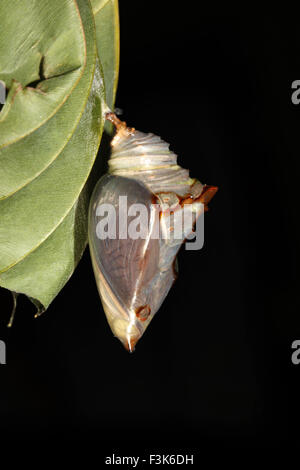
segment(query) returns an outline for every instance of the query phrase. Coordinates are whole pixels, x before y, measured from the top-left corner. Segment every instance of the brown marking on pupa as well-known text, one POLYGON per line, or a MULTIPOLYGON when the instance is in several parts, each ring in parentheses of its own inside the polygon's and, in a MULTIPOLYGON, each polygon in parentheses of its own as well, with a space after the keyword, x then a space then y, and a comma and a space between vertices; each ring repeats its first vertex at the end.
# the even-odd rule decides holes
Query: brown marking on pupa
POLYGON ((126 341, 122 342, 126 350, 131 353, 135 350, 135 346, 139 339, 139 337, 135 337, 133 338, 127 339, 127 343, 126 341))
POLYGON ((146 321, 151 313, 151 307, 147 304, 148 305, 141 306, 136 309, 136 315, 139 320, 143 322, 146 321))
POLYGON ((172 269, 174 278, 173 283, 178 279, 178 271, 177 256, 175 256, 175 257, 172 264, 172 269))
POLYGON ((191 195, 193 194, 189 194, 181 198, 180 202, 180 206, 182 207, 187 204, 191 204, 196 202, 200 202, 205 205, 204 206, 204 210, 207 211, 208 209, 208 204, 218 190, 218 187, 214 186, 206 185, 204 185, 203 189, 200 195, 196 198, 191 195))
POLYGON ((218 190, 218 187, 209 185, 204 185, 203 191, 202 192, 198 198, 196 200, 197 202, 201 202, 202 203, 207 207, 207 206, 210 201, 214 196, 218 190))
MULTIPOLYGON (((193 199, 193 202, 200 202, 204 204, 204 212, 207 212, 209 209, 207 205, 216 193, 218 191, 218 187, 214 186, 206 185, 205 184, 201 193, 197 198, 193 199)), ((193 232, 196 224, 196 220, 194 220, 192 228, 193 232)), ((183 244, 187 241, 187 237, 183 240, 182 244, 183 244)), ((176 257, 173 263, 173 273, 174 271, 174 263, 176 259, 176 257)))

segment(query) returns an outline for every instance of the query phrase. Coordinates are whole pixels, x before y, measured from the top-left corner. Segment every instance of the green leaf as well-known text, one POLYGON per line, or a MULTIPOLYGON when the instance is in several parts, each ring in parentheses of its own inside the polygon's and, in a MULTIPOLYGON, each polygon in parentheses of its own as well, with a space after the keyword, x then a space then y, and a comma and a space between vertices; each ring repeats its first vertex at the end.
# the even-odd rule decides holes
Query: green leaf
MULTIPOLYGON (((92 27, 92 20, 90 16, 85 20, 86 25, 85 34, 85 48, 90 53, 82 58, 84 64, 82 78, 73 91, 65 103, 60 103, 55 116, 42 126, 37 126, 34 132, 29 131, 27 135, 11 144, 1 149, 2 139, 6 139, 5 129, 2 128, 7 119, 2 117, 8 104, 7 100, 0 116, 0 198, 9 196, 20 189, 34 179, 50 165, 60 154, 75 130, 84 109, 91 85, 93 72, 95 65, 95 33, 92 27)), ((23 116, 27 113, 35 113, 35 108, 30 105, 27 109, 24 103, 25 110, 21 112, 23 116)), ((5 40, 5 28, 0 32, 0 46, 5 40)), ((27 121, 24 117, 24 127, 27 121)), ((0 76, 2 79, 2 73, 0 70, 0 76)), ((10 112, 6 117, 9 118, 10 112)), ((29 125, 32 121, 29 119, 29 125)))
POLYGON ((85 34, 78 7, 75 1, 47 0, 41 2, 35 1, 14 2, 13 13, 10 0, 1 0, 0 7, 1 28, 0 33, 0 53, 1 77, 9 91, 5 104, 0 116, 0 148, 22 138, 50 119, 57 110, 63 105, 82 76, 87 56, 85 34))
MULTIPOLYGON (((0 284, 4 287, 13 291, 21 292, 37 300, 46 308, 68 280, 75 268, 81 256, 86 245, 87 235, 87 208, 91 189, 89 185, 85 185, 78 198, 53 232, 41 243, 37 245, 33 251, 28 254, 11 268, 0 274, 0 284)), ((83 160, 76 166, 72 175, 69 174, 70 180, 70 185, 77 182, 78 172, 88 174, 93 163, 93 157, 97 152, 99 141, 99 130, 100 126, 98 114, 100 103, 98 93, 98 82, 94 79, 94 85, 87 106, 76 130, 60 159, 60 163, 67 163, 72 155, 82 152, 83 160)), ((68 171, 62 171, 61 176, 68 179, 68 171)), ((50 198, 53 197, 53 202, 59 205, 61 199, 56 200, 49 192, 50 198)), ((56 214, 56 208, 50 206, 50 212, 56 214)), ((41 199, 44 206, 45 198, 41 199)), ((38 204, 39 211, 42 204, 38 204)), ((47 202, 44 207, 47 211, 47 202)), ((64 191, 60 191, 63 196, 64 191)), ((31 223, 31 228, 35 225, 31 223)), ((86 182, 83 180, 82 185, 86 182)))
POLYGON ((116 93, 118 80, 120 48, 119 27, 119 21, 118 0, 91 0, 96 25, 97 47, 99 56, 103 69, 106 94, 106 102, 110 109, 113 109, 116 93))
POLYGON ((95 27, 90 3, 86 0, 51 0, 24 2, 17 2, 16 12, 12 14, 7 0, 2 0, 0 10, 2 21, 0 35, 0 79, 4 81, 8 90, 7 100, 0 114, 0 202, 0 285, 12 291, 26 294, 37 305, 45 310, 70 277, 80 258, 87 242, 87 209, 91 186, 90 174, 98 149, 103 127, 103 110, 104 87, 101 67, 97 59, 95 27))

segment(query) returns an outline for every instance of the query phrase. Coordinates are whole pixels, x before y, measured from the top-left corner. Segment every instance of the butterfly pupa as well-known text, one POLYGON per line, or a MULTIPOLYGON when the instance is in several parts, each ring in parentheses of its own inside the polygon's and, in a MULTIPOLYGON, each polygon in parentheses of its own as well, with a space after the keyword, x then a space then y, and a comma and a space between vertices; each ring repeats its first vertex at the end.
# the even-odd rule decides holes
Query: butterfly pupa
POLYGON ((89 212, 89 244, 93 268, 97 286, 105 313, 112 332, 123 344, 128 351, 133 351, 137 342, 143 334, 164 300, 176 278, 175 262, 177 253, 188 234, 193 230, 193 225, 217 190, 217 187, 205 185, 189 176, 189 171, 180 167, 177 163, 177 156, 169 149, 169 145, 156 135, 137 131, 133 128, 129 128, 112 113, 105 115, 116 127, 116 132, 111 144, 111 154, 108 164, 108 173, 101 177, 96 185, 91 198, 89 212), (192 214, 189 226, 184 228, 179 237, 173 235, 175 221, 182 212, 188 204, 192 214), (140 208, 140 216, 137 224, 137 213, 140 208), (129 230, 138 226, 139 230, 129 230))

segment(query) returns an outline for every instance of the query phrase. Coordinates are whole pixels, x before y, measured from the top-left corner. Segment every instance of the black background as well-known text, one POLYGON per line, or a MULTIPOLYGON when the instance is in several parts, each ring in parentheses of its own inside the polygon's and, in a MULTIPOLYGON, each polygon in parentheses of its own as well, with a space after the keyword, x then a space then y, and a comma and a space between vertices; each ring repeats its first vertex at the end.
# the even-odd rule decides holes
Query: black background
POLYGON ((291 363, 292 341, 300 339, 299 276, 297 265, 299 254, 298 201, 300 108, 291 103, 291 83, 300 78, 300 44, 297 20, 290 16, 286 19, 271 13, 251 15, 195 11, 196 3, 120 1, 121 41, 120 78, 116 105, 124 110, 123 118, 138 129, 159 134, 179 156, 179 163, 203 182, 220 187, 205 218, 205 245, 201 251, 181 251, 179 255, 179 278, 133 354, 128 354, 110 332, 99 300, 87 249, 74 275, 43 317, 33 320, 34 308, 28 300, 20 298, 14 326, 8 331, 4 325, 9 315, 10 294, 1 289, 1 338, 7 342, 7 366, 1 366, 0 427, 3 435, 26 439, 91 439, 102 445, 102 455, 108 455, 112 447, 125 455, 137 447, 199 451, 202 447, 268 447, 286 444, 295 438, 299 413, 300 367, 291 363))

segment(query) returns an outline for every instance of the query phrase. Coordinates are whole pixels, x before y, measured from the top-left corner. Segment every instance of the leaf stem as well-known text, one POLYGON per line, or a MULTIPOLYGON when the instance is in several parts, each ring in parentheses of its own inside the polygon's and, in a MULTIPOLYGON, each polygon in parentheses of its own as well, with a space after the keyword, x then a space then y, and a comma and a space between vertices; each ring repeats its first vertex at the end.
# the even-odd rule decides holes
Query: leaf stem
POLYGON ((11 291, 11 292, 13 299, 13 306, 10 318, 8 323, 7 326, 9 329, 12 325, 14 320, 17 304, 17 298, 19 294, 13 291, 11 291))

